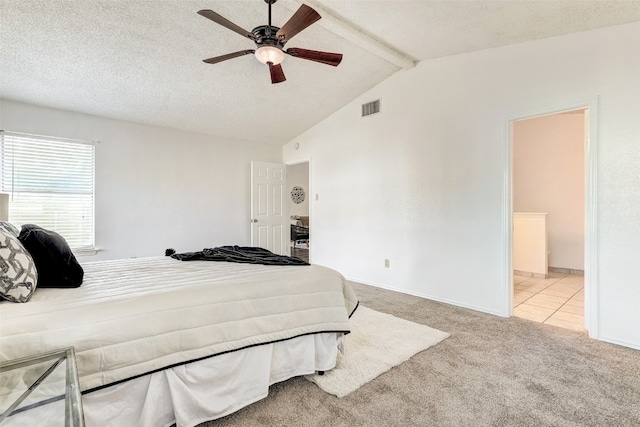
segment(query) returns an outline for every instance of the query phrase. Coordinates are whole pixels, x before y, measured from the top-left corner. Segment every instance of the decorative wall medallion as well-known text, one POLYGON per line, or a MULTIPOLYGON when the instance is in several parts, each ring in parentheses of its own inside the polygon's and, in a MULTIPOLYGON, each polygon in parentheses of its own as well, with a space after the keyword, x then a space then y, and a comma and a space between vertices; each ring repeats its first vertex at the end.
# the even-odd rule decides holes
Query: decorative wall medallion
POLYGON ((298 186, 294 186, 291 191, 291 198, 294 203, 298 204, 302 203, 305 199, 305 192, 303 188, 298 186))

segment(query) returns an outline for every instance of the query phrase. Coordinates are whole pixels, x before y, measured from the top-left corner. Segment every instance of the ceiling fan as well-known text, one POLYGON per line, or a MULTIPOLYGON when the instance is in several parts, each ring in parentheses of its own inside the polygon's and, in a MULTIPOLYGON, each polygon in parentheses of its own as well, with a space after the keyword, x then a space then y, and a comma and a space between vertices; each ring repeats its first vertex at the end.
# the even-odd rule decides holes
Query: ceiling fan
POLYGON ((285 57, 285 53, 291 56, 334 66, 339 65, 342 59, 342 54, 295 48, 284 49, 285 44, 297 34, 321 18, 319 14, 309 6, 302 4, 290 19, 280 28, 271 25, 271 5, 278 0, 264 0, 268 5, 268 25, 259 26, 249 32, 211 10, 206 9, 198 11, 197 13, 239 34, 252 40, 256 45, 256 49, 243 50, 203 60, 206 63, 213 64, 248 54, 254 54, 257 60, 269 66, 272 84, 279 83, 286 80, 284 73, 280 64, 285 57))

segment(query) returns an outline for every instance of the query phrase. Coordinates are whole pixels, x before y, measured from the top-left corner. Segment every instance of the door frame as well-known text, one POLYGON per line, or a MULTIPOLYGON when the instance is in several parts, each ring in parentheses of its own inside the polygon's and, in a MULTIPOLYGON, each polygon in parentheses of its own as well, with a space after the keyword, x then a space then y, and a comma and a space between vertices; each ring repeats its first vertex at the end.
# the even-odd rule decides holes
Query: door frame
MULTIPOLYGON (((288 169, 289 166, 293 166, 299 164, 308 163, 308 184, 307 195, 309 202, 309 232, 311 235, 313 218, 312 211, 313 194, 312 183, 312 161, 310 156, 305 158, 298 158, 289 162, 284 162, 287 172, 287 179, 286 184, 288 189, 290 187, 288 169)), ((288 218, 290 217, 289 206, 289 200, 286 205, 286 214, 288 218)), ((312 258, 312 250, 309 242, 309 261, 311 264, 312 258)), ((289 243, 288 248, 288 254, 291 255, 291 247, 289 243)), ((290 233, 290 228, 289 226, 288 235, 289 242, 291 238, 290 233)))
POLYGON ((504 316, 509 317, 513 316, 513 164, 513 122, 520 120, 555 114, 580 109, 585 109, 584 182, 584 198, 585 208, 584 229, 585 239, 584 248, 585 326, 591 338, 598 339, 599 333, 598 274, 597 215, 597 176, 598 152, 597 148, 598 96, 590 99, 572 103, 543 107, 511 116, 505 119, 504 132, 503 162, 504 166, 503 211, 503 248, 504 252, 503 279, 503 299, 505 303, 504 316))

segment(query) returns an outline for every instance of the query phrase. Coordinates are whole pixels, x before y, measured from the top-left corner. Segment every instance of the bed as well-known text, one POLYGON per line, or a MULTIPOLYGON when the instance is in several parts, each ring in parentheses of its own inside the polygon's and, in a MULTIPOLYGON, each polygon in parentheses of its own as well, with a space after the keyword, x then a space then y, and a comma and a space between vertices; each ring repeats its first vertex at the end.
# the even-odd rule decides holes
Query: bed
MULTIPOLYGON (((349 332, 349 318, 359 305, 356 296, 340 274, 322 266, 275 266, 199 261, 182 262, 168 257, 147 258, 85 263, 83 286, 71 289, 38 289, 28 303, 0 302, 0 362, 74 345, 86 426, 191 426, 227 415, 266 396, 269 385, 293 377, 334 368, 338 348, 343 345, 343 335, 349 332)), ((46 410, 54 404, 33 407, 34 418, 47 419, 46 410)))

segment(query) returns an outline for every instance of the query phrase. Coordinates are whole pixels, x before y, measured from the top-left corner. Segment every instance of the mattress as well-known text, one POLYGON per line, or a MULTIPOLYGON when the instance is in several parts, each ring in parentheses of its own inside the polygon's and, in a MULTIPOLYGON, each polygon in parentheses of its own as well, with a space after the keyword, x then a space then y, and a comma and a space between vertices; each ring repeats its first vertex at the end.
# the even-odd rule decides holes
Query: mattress
POLYGON ((29 303, 21 304, 2 302, 0 312, 0 360, 8 360, 70 346, 75 347, 80 386, 83 392, 92 391, 174 367, 242 349, 323 332, 349 333, 349 315, 357 308, 357 298, 343 277, 333 270, 320 266, 270 266, 200 261, 181 262, 167 257, 135 259, 86 263, 84 285, 74 289, 38 289, 29 303))

